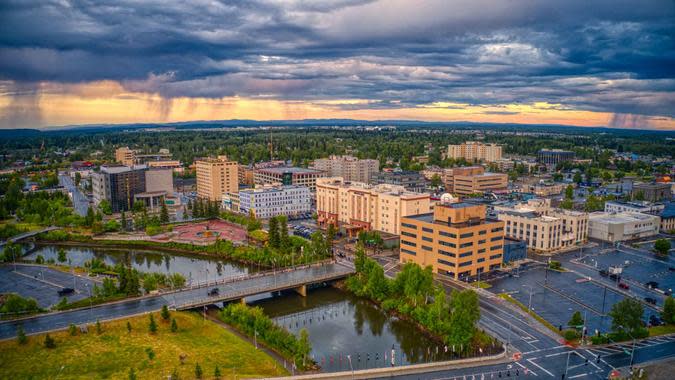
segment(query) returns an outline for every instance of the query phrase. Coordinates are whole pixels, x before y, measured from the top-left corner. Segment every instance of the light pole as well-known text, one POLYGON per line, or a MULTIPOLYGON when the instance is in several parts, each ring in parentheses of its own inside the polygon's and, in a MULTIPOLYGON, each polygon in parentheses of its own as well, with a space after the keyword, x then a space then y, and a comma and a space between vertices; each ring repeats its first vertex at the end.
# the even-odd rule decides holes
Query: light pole
POLYGON ((529 299, 528 308, 528 312, 532 309, 531 306, 532 301, 533 289, 532 285, 530 285, 524 284, 523 287, 529 287, 529 299))
POLYGON ((352 364, 351 355, 347 355, 347 356, 349 363, 352 375, 352 379, 354 379, 354 370, 352 364))
POLYGON ((622 325, 618 326, 616 326, 627 333, 632 338, 633 342, 632 348, 631 351, 630 362, 629 367, 632 371, 634 355, 636 341, 635 337, 623 326, 622 325))
POLYGON ((254 330, 254 343, 256 351, 258 349, 257 340, 257 330, 254 330))

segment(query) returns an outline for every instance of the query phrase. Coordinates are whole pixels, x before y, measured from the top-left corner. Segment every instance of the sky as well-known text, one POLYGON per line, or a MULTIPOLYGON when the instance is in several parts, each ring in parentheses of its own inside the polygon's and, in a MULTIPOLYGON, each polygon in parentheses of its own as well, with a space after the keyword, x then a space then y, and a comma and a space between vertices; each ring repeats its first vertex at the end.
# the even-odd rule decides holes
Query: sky
POLYGON ((160 122, 236 119, 274 120, 316 118, 390 119, 553 124, 675 130, 675 1, 671 0, 261 0, 206 1, 2 0, 0 4, 0 128, 31 128, 80 124, 160 122))

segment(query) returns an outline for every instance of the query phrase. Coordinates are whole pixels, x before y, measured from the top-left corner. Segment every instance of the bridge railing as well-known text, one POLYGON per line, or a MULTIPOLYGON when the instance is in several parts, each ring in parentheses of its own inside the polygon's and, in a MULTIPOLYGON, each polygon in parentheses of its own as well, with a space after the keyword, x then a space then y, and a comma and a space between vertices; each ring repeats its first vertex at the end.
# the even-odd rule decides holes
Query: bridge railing
POLYGON ((315 267, 322 267, 328 264, 336 264, 336 261, 331 259, 309 264, 298 265, 291 267, 286 267, 278 269, 274 269, 238 275, 211 281, 194 282, 187 286, 162 293, 165 294, 170 294, 172 293, 203 288, 231 283, 249 279, 271 276, 284 273, 292 272, 298 270, 307 269, 315 267))
POLYGON ((231 291, 226 293, 213 296, 202 297, 194 301, 180 304, 174 304, 174 308, 179 309, 188 309, 223 301, 241 298, 261 293, 277 291, 304 285, 311 283, 316 283, 335 279, 343 276, 349 272, 334 272, 310 278, 281 281, 276 281, 272 284, 239 290, 231 291))

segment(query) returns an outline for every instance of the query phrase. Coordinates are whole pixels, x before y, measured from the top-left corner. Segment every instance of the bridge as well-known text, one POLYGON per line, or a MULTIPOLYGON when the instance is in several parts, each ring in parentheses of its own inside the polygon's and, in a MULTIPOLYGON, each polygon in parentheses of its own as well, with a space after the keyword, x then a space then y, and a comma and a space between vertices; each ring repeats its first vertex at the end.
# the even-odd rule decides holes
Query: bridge
POLYGON ((302 266, 281 270, 275 270, 243 275, 222 280, 201 283, 171 292, 151 295, 96 306, 40 315, 19 320, 0 322, 0 339, 7 339, 16 335, 17 326, 22 325, 26 334, 36 334, 56 330, 66 329, 71 324, 79 325, 95 323, 97 319, 101 321, 118 319, 160 310, 165 305, 180 310, 184 310, 222 302, 242 300, 249 296, 292 289, 306 296, 307 286, 343 278, 354 272, 353 268, 337 262, 326 262, 324 263, 302 266), (218 295, 209 296, 209 292, 215 288, 219 288, 218 295))
POLYGON ((42 229, 26 232, 14 236, 8 239, 4 242, 0 242, 0 248, 4 247, 5 244, 10 243, 15 243, 22 240, 38 235, 42 233, 60 229, 60 227, 51 226, 42 229))

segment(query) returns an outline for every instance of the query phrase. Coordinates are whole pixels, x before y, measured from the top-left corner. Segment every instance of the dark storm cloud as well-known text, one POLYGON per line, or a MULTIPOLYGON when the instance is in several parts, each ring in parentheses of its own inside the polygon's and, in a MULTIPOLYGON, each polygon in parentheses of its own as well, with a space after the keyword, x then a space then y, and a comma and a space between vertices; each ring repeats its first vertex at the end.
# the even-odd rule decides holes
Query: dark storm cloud
MULTIPOLYGON (((299 100, 370 99, 374 101, 349 107, 387 108, 443 102, 479 105, 544 102, 588 110, 630 114, 675 116, 675 4, 672 0, 636 1, 594 0, 538 1, 439 0, 435 1, 298 0, 184 1, 21 1, 0 2, 0 79, 27 84, 45 81, 69 83, 107 79, 120 81, 128 90, 157 93, 167 98, 241 96, 299 100)), ((641 118, 633 116, 615 122, 626 126, 641 118)))

